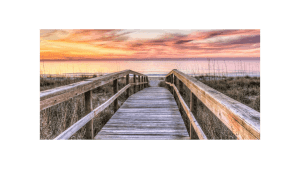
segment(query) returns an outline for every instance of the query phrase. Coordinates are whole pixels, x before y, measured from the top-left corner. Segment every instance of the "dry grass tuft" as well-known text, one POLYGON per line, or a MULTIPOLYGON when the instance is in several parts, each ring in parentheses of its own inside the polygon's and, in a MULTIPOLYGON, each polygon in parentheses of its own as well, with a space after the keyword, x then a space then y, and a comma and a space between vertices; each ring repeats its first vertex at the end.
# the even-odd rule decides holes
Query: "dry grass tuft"
MULTIPOLYGON (((53 139, 83 117, 85 113, 84 110, 85 103, 84 102, 84 94, 81 94, 67 101, 58 104, 44 110, 40 111, 40 139, 53 139)), ((92 101, 94 109, 99 106, 110 98, 113 94, 113 84, 112 82, 97 88, 92 91, 92 101)), ((113 106, 106 107, 106 109, 96 116, 93 120, 94 136, 98 133, 114 113, 113 106)), ((64 85, 70 84, 73 82, 77 82, 87 78, 88 77, 81 77, 74 80, 75 79, 65 78, 52 79, 49 82, 48 79, 41 79, 41 91, 44 90, 64 85)), ((85 139, 85 132, 86 128, 82 127, 79 131, 74 134, 70 139, 85 139)), ((120 91, 125 85, 126 82, 125 77, 118 80, 118 85, 120 91)), ((118 98, 119 106, 121 106, 126 99, 126 92, 118 98)), ((131 95, 133 92, 131 88, 131 95)), ((129 81, 133 81, 132 79, 129 81)))
POLYGON ((160 87, 166 87, 166 85, 165 81, 160 81, 158 85, 160 87))
POLYGON ((195 77, 203 83, 226 95, 260 112, 260 78, 258 77, 253 77, 245 76, 243 77, 223 77, 219 79, 216 80, 212 79, 213 80, 208 80, 205 78, 199 77, 195 77))

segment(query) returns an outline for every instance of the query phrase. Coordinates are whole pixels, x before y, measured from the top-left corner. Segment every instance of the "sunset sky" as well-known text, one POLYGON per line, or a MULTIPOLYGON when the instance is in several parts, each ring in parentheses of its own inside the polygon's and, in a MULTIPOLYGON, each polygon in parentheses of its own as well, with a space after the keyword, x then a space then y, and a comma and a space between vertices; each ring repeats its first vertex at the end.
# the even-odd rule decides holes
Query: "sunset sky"
POLYGON ((260 30, 174 30, 115 30, 101 30, 103 29, 93 30, 89 29, 85 30, 50 30, 42 29, 40 32, 40 60, 93 60, 97 59, 102 60, 115 59, 119 60, 128 59, 171 59, 194 58, 250 58, 260 58, 260 30))

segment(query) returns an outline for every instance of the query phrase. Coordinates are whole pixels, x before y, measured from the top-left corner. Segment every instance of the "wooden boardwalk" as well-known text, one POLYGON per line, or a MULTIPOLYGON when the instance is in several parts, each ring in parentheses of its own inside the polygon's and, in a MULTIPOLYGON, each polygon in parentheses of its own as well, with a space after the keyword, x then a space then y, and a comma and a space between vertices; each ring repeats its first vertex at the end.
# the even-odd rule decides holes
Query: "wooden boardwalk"
POLYGON ((165 76, 166 88, 158 87, 149 87, 149 80, 148 76, 131 70, 125 70, 89 79, 83 81, 52 89, 40 92, 40 111, 45 110, 53 106, 64 102, 81 94, 84 96, 84 116, 59 134, 54 140, 66 140, 70 138, 84 126, 86 130, 83 139, 144 139, 148 140, 153 139, 197 139, 204 140, 216 138, 224 138, 219 132, 214 132, 213 129, 220 129, 219 125, 217 126, 211 125, 211 118, 204 118, 200 116, 193 116, 199 112, 209 114, 213 113, 220 121, 218 123, 222 123, 226 126, 221 129, 228 129, 235 135, 237 139, 256 140, 260 140, 260 113, 253 109, 207 86, 196 79, 174 69, 165 76), (93 109, 92 94, 92 90, 105 85, 113 82, 113 95, 107 100, 99 106, 93 109), (93 118, 110 106, 112 105, 115 113, 112 117, 99 133, 94 138, 93 125, 93 118), (189 123, 189 131, 187 131, 176 103, 174 97, 178 98, 178 103, 187 117, 187 123, 189 123), (135 88, 139 86, 141 90, 128 98, 128 93, 130 86, 135 88), (127 99, 122 106, 118 109, 118 99, 122 94, 126 94, 127 99), (190 94, 189 104, 186 103, 180 93, 181 89, 190 94), (118 80, 126 76, 126 84, 122 89, 118 90, 118 80), (200 103, 207 107, 208 111, 197 110, 200 103), (134 75, 130 83, 130 75, 134 75), (202 126, 197 122, 201 120, 202 126), (173 95, 168 91, 173 90, 173 95))
POLYGON ((165 88, 161 87, 149 87, 130 96, 112 117, 95 137, 94 139, 107 139, 111 140, 118 139, 127 140, 131 139, 138 140, 162 140, 185 139, 190 139, 177 105, 172 94, 165 88))

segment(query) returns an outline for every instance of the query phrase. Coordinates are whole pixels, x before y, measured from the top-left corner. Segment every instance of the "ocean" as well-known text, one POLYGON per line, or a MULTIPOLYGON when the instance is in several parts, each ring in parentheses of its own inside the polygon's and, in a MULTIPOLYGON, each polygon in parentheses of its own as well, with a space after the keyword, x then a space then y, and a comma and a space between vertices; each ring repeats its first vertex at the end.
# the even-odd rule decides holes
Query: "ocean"
POLYGON ((93 74, 103 74, 115 72, 124 70, 128 69, 145 74, 151 77, 161 76, 165 75, 173 69, 179 70, 189 75, 216 75, 220 76, 224 75, 229 76, 260 76, 260 60, 211 60, 210 61, 206 60, 180 60, 158 61, 91 61, 40 61, 40 74, 64 75, 93 74))

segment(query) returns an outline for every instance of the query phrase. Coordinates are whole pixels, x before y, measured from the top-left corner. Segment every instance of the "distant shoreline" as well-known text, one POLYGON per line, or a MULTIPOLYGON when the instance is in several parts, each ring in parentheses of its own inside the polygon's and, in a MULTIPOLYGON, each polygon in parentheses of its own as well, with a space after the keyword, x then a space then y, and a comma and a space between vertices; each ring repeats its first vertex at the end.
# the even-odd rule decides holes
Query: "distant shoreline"
MULTIPOLYGON (((40 76, 44 76, 61 77, 68 76, 66 77, 71 77, 86 76, 100 75, 102 73, 66 73, 64 74, 40 74, 40 76)), ((244 74, 240 73, 240 74, 233 73, 229 73, 226 75, 223 76, 230 77, 241 77, 245 76, 256 77, 260 77, 260 73, 252 74, 244 74)), ((168 74, 145 74, 146 76, 154 78, 159 77, 164 77, 168 74)), ((194 76, 204 76, 208 74, 203 73, 205 74, 186 74, 193 77, 194 76)), ((105 75, 110 73, 104 73, 101 75, 105 75)), ((212 72, 210 76, 213 76, 213 74, 212 72)), ((130 77, 133 77, 133 75, 130 75, 130 77)), ((219 76, 218 74, 217 76, 219 76)), ((221 74, 220 76, 222 76, 221 74)))
POLYGON ((40 62, 45 62, 43 61, 49 62, 47 61, 60 62, 77 61, 188 61, 203 60, 207 61, 208 59, 213 60, 260 60, 260 57, 246 57, 242 58, 236 57, 237 58, 232 57, 228 58, 217 57, 215 58, 135 58, 117 59, 77 59, 59 60, 51 60, 47 59, 43 60, 40 60, 40 62))

